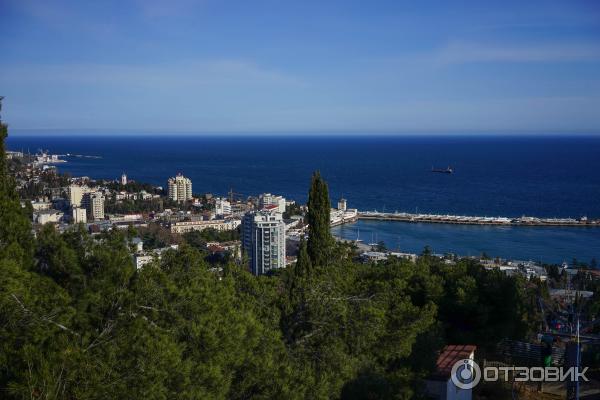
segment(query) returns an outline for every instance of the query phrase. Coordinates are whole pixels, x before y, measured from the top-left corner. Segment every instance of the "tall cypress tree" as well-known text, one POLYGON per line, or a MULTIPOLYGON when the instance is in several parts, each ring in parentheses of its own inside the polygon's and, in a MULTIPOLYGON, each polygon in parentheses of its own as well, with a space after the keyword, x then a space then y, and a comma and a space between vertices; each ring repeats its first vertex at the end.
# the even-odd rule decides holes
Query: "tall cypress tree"
POLYGON ((304 292, 307 281, 311 274, 312 267, 310 258, 307 251, 307 245, 305 239, 301 238, 299 247, 299 251, 297 260, 293 270, 289 271, 287 277, 286 284, 289 297, 289 307, 296 308, 299 306, 305 301, 304 296, 304 292))
POLYGON ((326 265, 329 256, 333 245, 333 240, 330 231, 330 211, 331 205, 328 192, 328 186, 321 176, 319 170, 313 173, 308 202, 308 212, 309 236, 307 244, 307 251, 313 266, 316 267, 326 265))
POLYGON ((305 239, 301 238, 300 242, 298 258, 297 259, 296 267, 294 272, 296 276, 305 276, 309 275, 312 268, 311 261, 307 249, 307 245, 305 239))

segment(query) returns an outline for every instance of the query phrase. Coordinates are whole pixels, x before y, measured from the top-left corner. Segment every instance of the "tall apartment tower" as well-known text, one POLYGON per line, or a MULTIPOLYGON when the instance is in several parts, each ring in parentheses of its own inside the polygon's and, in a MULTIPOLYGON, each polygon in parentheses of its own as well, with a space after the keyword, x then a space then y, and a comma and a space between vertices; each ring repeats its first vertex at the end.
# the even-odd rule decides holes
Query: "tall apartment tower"
POLYGON ((250 260, 251 272, 255 275, 262 275, 272 270, 285 267, 285 258, 286 254, 285 243, 285 225, 283 221, 281 213, 263 210, 246 213, 242 222, 242 245, 250 260))
POLYGON ((127 176, 124 172, 121 176, 121 181, 120 181, 123 186, 127 185, 128 179, 127 181, 127 176))
POLYGON ((337 209, 339 210, 346 211, 347 209, 347 200, 343 198, 342 198, 338 201, 337 205, 337 209))
POLYGON ((172 200, 181 202, 193 199, 192 198, 192 184, 191 180, 187 178, 180 174, 173 178, 169 178, 168 183, 168 197, 172 200))
POLYGON ((95 220, 100 220, 104 219, 104 196, 100 193, 95 192, 86 193, 83 197, 82 204, 87 210, 87 215, 88 219, 95 220))
POLYGON ((82 199, 84 194, 87 192, 87 188, 82 187, 77 185, 70 185, 67 190, 69 198, 70 203, 72 207, 80 207, 82 203, 82 199))

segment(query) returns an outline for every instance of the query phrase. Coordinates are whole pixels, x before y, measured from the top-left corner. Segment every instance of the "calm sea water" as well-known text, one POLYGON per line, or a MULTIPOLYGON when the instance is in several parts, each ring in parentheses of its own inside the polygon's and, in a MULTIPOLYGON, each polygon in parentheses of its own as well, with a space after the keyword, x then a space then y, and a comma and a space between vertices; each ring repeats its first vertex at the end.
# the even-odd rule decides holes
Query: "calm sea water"
MULTIPOLYGON (((194 192, 223 195, 231 189, 243 195, 273 192, 304 203, 312 171, 318 169, 328 181, 333 202, 342 195, 348 199, 349 206, 363 210, 410 211, 489 216, 593 217, 600 218, 600 137, 275 137, 202 137, 168 135, 156 136, 71 136, 39 135, 8 137, 8 147, 14 150, 43 148, 59 154, 70 153, 101 156, 100 159, 68 158, 69 162, 59 166, 60 170, 78 176, 115 179, 125 171, 131 179, 165 186, 167 178, 180 172, 192 179, 194 192), (431 167, 453 166, 455 174, 431 173, 431 167)), ((464 226, 362 222, 357 225, 337 228, 336 233, 355 238, 358 226, 368 242, 375 233, 391 247, 418 252, 428 243, 437 252, 451 251, 460 254, 478 254, 484 251, 492 255, 560 262, 574 258, 585 260, 600 256, 600 229, 468 227, 464 226)))
POLYGON ((429 245, 434 253, 440 254, 451 253, 467 256, 478 256, 484 253, 490 256, 525 260, 542 261, 548 263, 560 263, 564 261, 571 263, 573 258, 589 263, 592 258, 600 259, 600 228, 522 227, 509 227, 411 223, 374 221, 360 221, 353 224, 334 227, 333 232, 338 236, 351 240, 359 238, 366 244, 383 240, 389 249, 413 253, 420 253, 425 245, 429 245))

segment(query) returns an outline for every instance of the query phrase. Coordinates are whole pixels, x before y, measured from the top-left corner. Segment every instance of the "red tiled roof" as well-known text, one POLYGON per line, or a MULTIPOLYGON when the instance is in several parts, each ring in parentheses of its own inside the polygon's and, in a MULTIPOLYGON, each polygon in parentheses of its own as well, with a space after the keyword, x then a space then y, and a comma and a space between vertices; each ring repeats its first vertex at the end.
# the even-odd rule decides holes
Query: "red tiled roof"
POLYGON ((448 345, 443 350, 437 360, 436 365, 436 376, 447 378, 450 376, 452 368, 455 363, 463 359, 468 359, 472 353, 476 351, 476 346, 472 345, 448 345))
POLYGON ((212 246, 208 246, 208 249, 211 253, 222 252, 226 250, 222 247, 217 245, 210 245, 212 246))
POLYGON ((278 205, 266 205, 262 208, 268 210, 274 209, 279 207, 278 206, 278 205))

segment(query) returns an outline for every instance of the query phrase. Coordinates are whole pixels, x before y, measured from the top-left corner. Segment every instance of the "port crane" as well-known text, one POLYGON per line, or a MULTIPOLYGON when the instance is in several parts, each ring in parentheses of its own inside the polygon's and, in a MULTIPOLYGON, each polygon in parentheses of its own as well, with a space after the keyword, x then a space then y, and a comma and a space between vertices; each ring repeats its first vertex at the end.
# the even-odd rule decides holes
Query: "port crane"
POLYGON ((232 204, 237 197, 237 200, 242 200, 244 197, 244 195, 240 193, 237 193, 233 191, 233 188, 229 188, 231 189, 227 192, 230 204, 231 202, 232 204))

